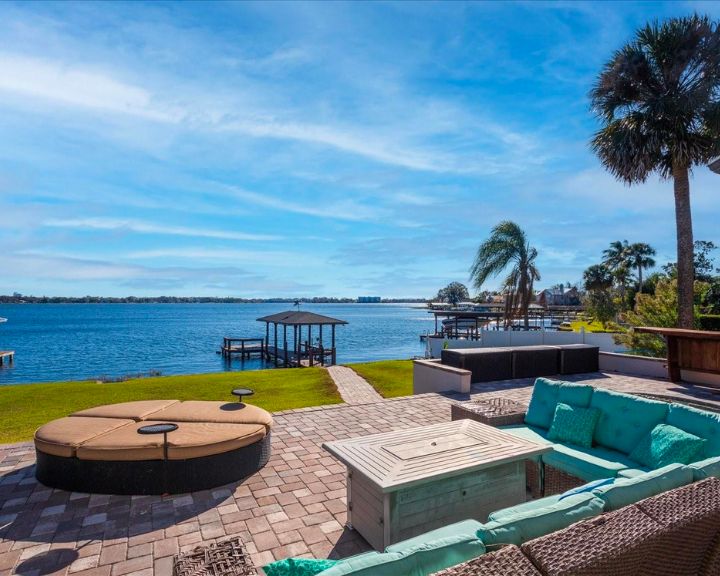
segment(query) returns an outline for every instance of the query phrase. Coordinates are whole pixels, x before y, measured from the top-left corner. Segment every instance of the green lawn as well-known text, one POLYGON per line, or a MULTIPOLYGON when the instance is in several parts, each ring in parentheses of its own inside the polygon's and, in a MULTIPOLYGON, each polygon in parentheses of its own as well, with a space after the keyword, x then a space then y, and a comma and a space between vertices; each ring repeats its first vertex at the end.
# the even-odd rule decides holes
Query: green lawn
POLYGON ((607 330, 602 323, 595 320, 591 322, 585 321, 575 321, 571 322, 572 331, 576 332, 580 331, 581 327, 585 329, 586 332, 602 333, 613 332, 612 328, 615 326, 609 325, 607 330))
POLYGON ((412 360, 390 360, 386 361, 382 361, 352 364, 347 365, 354 370, 365 379, 377 390, 379 394, 385 398, 389 398, 412 395, 413 365, 412 360))
POLYGON ((0 443, 18 442, 31 439, 36 428, 49 421, 92 406, 126 401, 152 399, 205 400, 238 400, 229 393, 234 387, 246 387, 254 389, 255 395, 249 400, 254 404, 270 411, 338 403, 342 402, 340 395, 326 370, 319 368, 300 368, 174 376, 138 379, 115 383, 73 382, 46 383, 0 387, 0 413, 2 417, 0 428, 0 443))

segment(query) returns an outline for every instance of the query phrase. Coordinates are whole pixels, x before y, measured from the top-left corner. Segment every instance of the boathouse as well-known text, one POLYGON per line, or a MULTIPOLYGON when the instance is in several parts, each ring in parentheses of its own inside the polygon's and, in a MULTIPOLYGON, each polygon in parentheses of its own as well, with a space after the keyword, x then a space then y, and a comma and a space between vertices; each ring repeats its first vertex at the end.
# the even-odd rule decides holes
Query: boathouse
POLYGON ((294 366, 332 365, 336 364, 336 325, 347 325, 346 321, 306 311, 287 311, 258 318, 258 322, 264 322, 266 326, 264 346, 268 360, 273 361, 275 365, 294 366), (329 329, 330 347, 325 346, 329 329))

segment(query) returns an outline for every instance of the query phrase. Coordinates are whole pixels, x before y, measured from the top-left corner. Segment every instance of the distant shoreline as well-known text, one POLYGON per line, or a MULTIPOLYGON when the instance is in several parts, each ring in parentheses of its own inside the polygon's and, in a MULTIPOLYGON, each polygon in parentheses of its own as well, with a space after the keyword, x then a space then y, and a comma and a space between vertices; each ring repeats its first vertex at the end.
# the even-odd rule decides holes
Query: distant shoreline
MULTIPOLYGON (((275 304, 280 303, 293 304, 299 301, 302 304, 366 304, 358 303, 356 298, 327 298, 323 297, 307 298, 242 298, 228 297, 224 298, 216 297, 167 297, 163 296, 157 297, 100 297, 96 296, 72 297, 0 296, 0 304, 203 304, 207 303, 230 304, 275 304)), ((428 299, 412 298, 400 299, 382 299, 379 304, 425 304, 428 299)))

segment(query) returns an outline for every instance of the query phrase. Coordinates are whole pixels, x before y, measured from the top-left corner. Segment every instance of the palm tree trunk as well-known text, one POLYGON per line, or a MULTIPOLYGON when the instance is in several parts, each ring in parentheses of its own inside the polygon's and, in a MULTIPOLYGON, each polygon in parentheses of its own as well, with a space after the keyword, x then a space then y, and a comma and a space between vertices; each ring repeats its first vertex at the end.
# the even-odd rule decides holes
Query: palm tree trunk
POLYGON ((638 265, 638 274, 639 286, 638 293, 642 294, 643 281, 642 272, 642 265, 638 265))
POLYGON ((694 300, 694 261, 692 219, 691 214, 689 182, 688 167, 675 166, 673 170, 677 237, 678 304, 678 328, 692 329, 694 322, 693 306, 694 300))

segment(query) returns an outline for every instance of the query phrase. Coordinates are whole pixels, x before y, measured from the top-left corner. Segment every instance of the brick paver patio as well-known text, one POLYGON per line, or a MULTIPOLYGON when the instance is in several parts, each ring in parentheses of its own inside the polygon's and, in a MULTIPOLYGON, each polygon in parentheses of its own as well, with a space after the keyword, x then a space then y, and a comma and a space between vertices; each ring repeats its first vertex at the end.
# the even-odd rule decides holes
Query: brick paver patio
MULTIPOLYGON (((343 557, 369 549, 362 537, 345 528, 345 468, 320 448, 325 441, 424 425, 450 420, 449 398, 430 394, 355 405, 339 405, 275 413, 272 457, 269 465, 243 482, 214 490, 168 497, 136 497, 78 494, 45 488, 34 480, 34 451, 30 443, 0 446, 0 575, 17 574, 27 575, 60 574, 119 576, 129 574, 164 576, 171 574, 173 554, 237 534, 243 538, 257 565, 288 556, 343 557)), ((616 390, 702 396, 715 402, 711 395, 668 382, 617 375, 592 374, 573 378, 616 390)), ((474 388, 471 396, 503 396, 527 403, 531 392, 532 379, 483 384, 474 388)))

